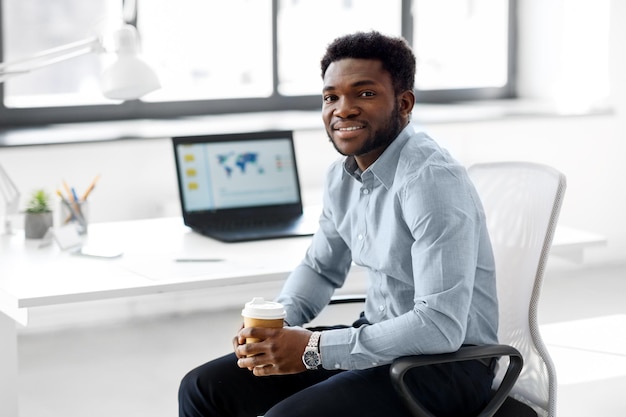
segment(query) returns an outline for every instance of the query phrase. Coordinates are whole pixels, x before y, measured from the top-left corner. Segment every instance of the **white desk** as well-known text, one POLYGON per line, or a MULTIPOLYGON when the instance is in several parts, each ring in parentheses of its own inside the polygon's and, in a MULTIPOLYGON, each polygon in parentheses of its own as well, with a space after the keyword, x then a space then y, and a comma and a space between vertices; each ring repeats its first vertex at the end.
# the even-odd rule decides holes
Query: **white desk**
POLYGON ((607 245, 607 238, 600 234, 588 232, 559 225, 556 231, 550 253, 550 255, 563 258, 576 263, 583 263, 584 250, 591 247, 599 247, 607 245))
POLYGON ((184 226, 180 218, 157 219, 95 224, 90 225, 88 243, 116 247, 122 249, 123 257, 111 259, 88 257, 61 251, 55 244, 39 249, 39 241, 25 241, 21 235, 2 237, 0 273, 0 309, 16 321, 26 325, 28 308, 117 297, 131 296, 227 285, 233 285, 284 279, 286 275, 301 259, 310 241, 308 237, 230 244, 222 243, 199 235, 184 226), (222 259, 222 262, 173 262, 178 257, 222 259))
MULTIPOLYGON (((16 322, 27 325, 29 308, 77 302, 231 285, 284 280, 289 272, 299 263, 310 241, 305 237, 233 244, 225 244, 195 234, 183 225, 180 217, 123 222, 92 224, 89 231, 89 243, 119 247, 124 252, 121 258, 103 259, 80 256, 60 251, 55 243, 39 249, 39 241, 25 241, 22 234, 0 238, 0 417, 18 417, 17 368, 17 341, 16 322), (173 262, 177 257, 224 259, 220 262, 200 263, 173 262)), ((554 240, 553 251, 567 253, 568 248, 573 249, 575 254, 581 254, 585 246, 602 244, 606 240, 600 236, 564 229, 566 233, 557 233, 554 240)))

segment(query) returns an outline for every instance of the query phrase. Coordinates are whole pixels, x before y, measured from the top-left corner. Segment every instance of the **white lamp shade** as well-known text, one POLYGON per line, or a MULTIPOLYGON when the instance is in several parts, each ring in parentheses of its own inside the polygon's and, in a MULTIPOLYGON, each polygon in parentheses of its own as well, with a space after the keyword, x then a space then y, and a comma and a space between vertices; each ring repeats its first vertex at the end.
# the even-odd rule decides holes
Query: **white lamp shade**
POLYGON ((139 36, 136 27, 129 25, 124 25, 114 33, 114 38, 117 55, 117 60, 108 68, 102 74, 100 80, 102 93, 107 97, 112 99, 127 100, 137 99, 161 87, 158 77, 152 68, 137 56, 141 49, 139 36))
POLYGON ((159 79, 151 67, 135 55, 129 54, 118 54, 118 60, 103 72, 100 79, 101 89, 103 93, 107 98, 119 100, 130 100, 137 99, 161 87, 159 79))
MULTIPOLYGON (((101 74, 100 81, 102 93, 108 98, 118 100, 130 100, 137 99, 161 87, 158 77, 152 68, 138 57, 141 47, 139 35, 136 28, 130 25, 124 25, 113 33, 117 60, 101 74)), ((90 38, 47 50, 9 63, 0 63, 0 83, 4 82, 6 78, 24 73, 86 54, 91 53, 101 53, 106 51, 99 37, 95 37, 90 38)))

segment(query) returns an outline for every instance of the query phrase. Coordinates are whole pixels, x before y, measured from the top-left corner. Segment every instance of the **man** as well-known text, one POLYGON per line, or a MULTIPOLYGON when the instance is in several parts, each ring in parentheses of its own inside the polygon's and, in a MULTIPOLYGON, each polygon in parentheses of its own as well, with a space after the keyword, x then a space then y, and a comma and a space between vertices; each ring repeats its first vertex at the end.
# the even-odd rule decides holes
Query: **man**
MULTIPOLYGON (((324 124, 332 144, 345 158, 329 167, 325 188, 320 226, 301 264, 292 272, 277 300, 286 306, 286 326, 281 329, 244 328, 236 335, 234 353, 196 368, 184 378, 179 392, 180 416, 319 416, 401 417, 410 415, 391 385, 388 366, 396 357, 455 351, 465 344, 489 344, 497 342, 497 307, 493 258, 481 203, 463 167, 409 120, 414 104, 415 57, 405 41, 374 32, 355 34, 336 39, 328 48, 322 62, 324 124), (352 262, 368 268, 369 284, 364 314, 350 327, 328 329, 320 333, 302 328, 326 306, 335 290, 343 284, 352 262), (263 342, 245 344, 246 337, 260 338, 263 342)), ((413 391, 437 416, 468 416, 487 399, 494 370, 478 360, 414 369, 407 378, 413 391)))

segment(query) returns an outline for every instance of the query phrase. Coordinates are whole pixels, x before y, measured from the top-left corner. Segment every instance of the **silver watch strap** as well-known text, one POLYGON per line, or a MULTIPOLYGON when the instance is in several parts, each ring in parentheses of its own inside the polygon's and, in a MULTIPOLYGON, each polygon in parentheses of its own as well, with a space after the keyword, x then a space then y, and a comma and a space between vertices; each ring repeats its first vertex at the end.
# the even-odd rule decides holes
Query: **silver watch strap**
POLYGON ((318 348, 320 337, 321 337, 321 333, 322 332, 316 331, 311 334, 311 335, 307 345, 309 347, 313 347, 318 349, 319 352, 319 346, 318 348))

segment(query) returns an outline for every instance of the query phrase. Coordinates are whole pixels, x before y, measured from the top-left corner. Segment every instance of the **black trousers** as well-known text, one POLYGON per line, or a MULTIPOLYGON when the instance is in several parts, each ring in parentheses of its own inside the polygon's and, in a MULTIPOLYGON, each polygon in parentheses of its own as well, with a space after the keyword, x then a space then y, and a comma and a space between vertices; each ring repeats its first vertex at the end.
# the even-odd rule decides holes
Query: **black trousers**
MULTIPOLYGON (((254 417, 263 415, 267 417, 347 417, 351 416, 368 417, 411 417, 392 385, 389 376, 389 364, 364 370, 342 371, 321 369, 293 375, 256 377, 249 370, 238 368, 236 356, 232 353, 204 364, 190 371, 182 380, 179 390, 179 417, 254 417)), ((475 410, 489 401, 493 370, 478 361, 465 362, 427 366, 411 370, 406 377, 412 391, 435 415, 460 417, 476 415, 475 410)))

